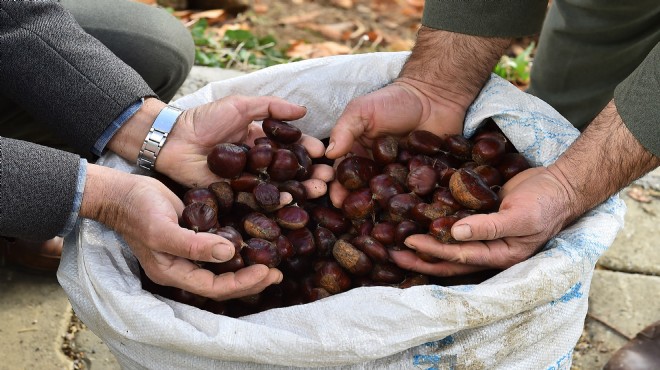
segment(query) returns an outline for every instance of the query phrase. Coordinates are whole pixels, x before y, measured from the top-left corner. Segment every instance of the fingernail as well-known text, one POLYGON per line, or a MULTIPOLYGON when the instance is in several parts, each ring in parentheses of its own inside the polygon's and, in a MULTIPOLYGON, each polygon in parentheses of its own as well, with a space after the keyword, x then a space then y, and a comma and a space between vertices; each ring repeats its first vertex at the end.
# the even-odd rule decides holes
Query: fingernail
POLYGON ((305 109, 305 110, 309 109, 307 107, 303 105, 298 105, 301 107, 305 109))
POLYGON ((407 240, 404 240, 404 245, 411 249, 414 249, 412 250, 416 249, 416 247, 408 242, 407 240))
POLYGON ((334 142, 330 142, 330 143, 327 148, 325 153, 326 155, 331 151, 334 149, 335 145, 335 143, 334 142))
POLYGON ((224 244, 220 243, 222 244, 217 244, 212 247, 212 257, 218 260, 223 262, 229 260, 233 255, 235 249, 233 245, 224 244))
POLYGON ((464 225, 459 225, 452 228, 451 233, 454 238, 458 240, 466 240, 472 237, 472 231, 470 226, 466 224, 462 224, 464 225))
POLYGON ((281 283, 283 280, 283 275, 281 272, 279 275, 279 278, 276 283, 277 284, 281 283))

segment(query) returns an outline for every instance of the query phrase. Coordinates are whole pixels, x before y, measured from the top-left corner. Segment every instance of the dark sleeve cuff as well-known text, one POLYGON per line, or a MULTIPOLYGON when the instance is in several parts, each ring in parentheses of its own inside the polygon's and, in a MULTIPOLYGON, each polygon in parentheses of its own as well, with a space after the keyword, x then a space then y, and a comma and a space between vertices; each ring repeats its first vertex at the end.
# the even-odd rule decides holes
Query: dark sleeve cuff
POLYGON ((629 131, 633 134, 642 146, 657 157, 660 157, 660 43, 658 43, 635 71, 616 87, 614 94, 614 101, 618 112, 629 131))
POLYGON ((484 0, 426 0, 423 13, 422 24, 427 27, 465 34, 490 37, 517 37, 535 34, 540 31, 547 8, 547 0, 506 0, 502 1, 484 0))
POLYGON ((0 138, 0 235, 31 240, 46 240, 55 236, 64 229, 72 211, 77 188, 80 163, 80 157, 74 154, 14 139, 0 138))

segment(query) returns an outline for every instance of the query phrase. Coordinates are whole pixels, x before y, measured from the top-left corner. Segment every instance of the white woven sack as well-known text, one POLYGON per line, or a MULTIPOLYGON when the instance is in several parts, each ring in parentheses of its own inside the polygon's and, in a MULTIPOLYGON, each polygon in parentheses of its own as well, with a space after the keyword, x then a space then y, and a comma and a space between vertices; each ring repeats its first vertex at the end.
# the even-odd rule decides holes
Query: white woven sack
MULTIPOLYGON (((237 319, 217 315, 151 294, 141 289, 137 262, 124 242, 112 231, 91 220, 80 221, 72 237, 67 238, 58 276, 77 314, 88 327, 108 345, 125 369, 233 369, 311 367, 337 367, 349 369, 424 369, 570 369, 572 350, 581 333, 586 311, 591 277, 596 260, 612 242, 623 222, 624 203, 614 196, 553 238, 541 253, 512 267, 481 284, 448 287, 436 286, 418 286, 403 290, 386 287, 357 288, 310 304, 271 310, 237 319)), ((396 77, 406 57, 407 53, 378 53, 362 55, 331 57, 271 67, 251 74, 213 83, 175 103, 182 107, 191 107, 229 94, 276 95, 309 108, 307 117, 295 123, 307 133, 319 137, 326 137, 343 108, 352 98, 377 89, 396 77)), ((535 165, 549 165, 578 136, 577 130, 545 103, 520 91, 494 75, 469 110, 464 133, 469 137, 485 118, 492 117, 521 152, 535 165)), ((99 163, 129 172, 142 173, 139 169, 114 155, 106 155, 99 163)))

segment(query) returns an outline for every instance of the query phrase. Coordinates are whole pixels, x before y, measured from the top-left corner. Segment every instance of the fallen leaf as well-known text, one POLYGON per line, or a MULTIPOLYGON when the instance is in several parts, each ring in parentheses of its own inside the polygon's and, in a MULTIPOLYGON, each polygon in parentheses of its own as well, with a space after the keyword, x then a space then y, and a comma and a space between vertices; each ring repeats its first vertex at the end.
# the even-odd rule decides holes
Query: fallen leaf
POLYGON ((632 199, 638 202, 643 203, 650 203, 652 200, 648 193, 642 187, 634 186, 628 190, 627 195, 632 199))
POLYGON ((286 53, 288 57, 293 58, 309 59, 337 55, 343 55, 348 54, 352 51, 348 46, 330 41, 326 41, 328 42, 314 43, 309 44, 300 42, 292 45, 290 49, 286 53))
POLYGON ((225 14, 225 10, 223 9, 215 9, 211 10, 208 10, 194 13, 190 15, 190 19, 196 20, 198 19, 205 18, 209 20, 213 20, 224 16, 225 14))
POLYGON ((355 24, 351 22, 340 22, 342 23, 326 24, 306 23, 298 24, 297 27, 303 28, 320 33, 323 36, 332 40, 338 41, 342 40, 343 41, 347 40, 347 35, 349 39, 355 27, 355 24))
POLYGON ((253 10, 258 14, 264 14, 268 12, 269 8, 268 4, 264 4, 260 3, 258 4, 254 4, 252 7, 253 10))
POLYGON ((351 0, 330 0, 330 1, 332 4, 345 9, 349 9, 353 7, 353 1, 351 0))
POLYGON ((295 24, 300 23, 309 22, 313 20, 321 14, 321 12, 319 11, 312 11, 314 12, 310 12, 302 14, 294 15, 280 19, 278 23, 281 24, 295 24))

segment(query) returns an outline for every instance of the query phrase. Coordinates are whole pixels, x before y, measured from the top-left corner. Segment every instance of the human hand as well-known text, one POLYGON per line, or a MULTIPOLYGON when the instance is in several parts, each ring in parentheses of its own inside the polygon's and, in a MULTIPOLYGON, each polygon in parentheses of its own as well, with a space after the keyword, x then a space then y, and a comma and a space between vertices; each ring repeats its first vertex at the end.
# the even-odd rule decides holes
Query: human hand
MULTIPOLYGON (((205 187, 213 182, 220 181, 219 177, 210 171, 207 164, 207 156, 216 144, 242 142, 253 145, 254 139, 265 136, 260 126, 251 122, 269 117, 284 120, 294 120, 302 117, 306 112, 305 108, 274 97, 253 97, 232 96, 185 111, 168 136, 167 142, 159 154, 156 164, 157 171, 188 187, 205 187)), ((312 178, 303 182, 311 199, 326 194, 326 182, 332 180, 334 173, 329 166, 316 165, 311 172, 312 178)), ((311 158, 321 157, 324 152, 324 146, 321 141, 304 134, 299 143, 305 146, 311 158)))
POLYGON ((571 198, 567 190, 552 172, 543 167, 535 167, 522 172, 514 177, 505 184, 500 193, 502 201, 498 212, 489 214, 476 214, 457 221, 452 228, 452 235, 460 243, 446 244, 440 242, 430 235, 412 235, 406 239, 405 244, 415 251, 437 258, 438 262, 427 262, 418 257, 416 253, 411 251, 391 251, 391 257, 399 267, 431 275, 442 276, 460 275, 492 268, 505 269, 532 256, 552 237, 572 221, 575 212, 571 210, 571 198))
POLYGON ((262 265, 252 265, 236 272, 217 275, 200 267, 191 261, 223 262, 232 258, 235 249, 232 243, 221 236, 211 233, 199 233, 180 227, 178 221, 184 208, 182 201, 164 185, 153 178, 129 174, 106 167, 89 164, 87 168, 87 177, 80 212, 80 216, 101 222, 116 231, 130 247, 148 277, 157 284, 176 287, 192 293, 218 300, 224 300, 258 293, 271 284, 278 283, 282 280, 282 273, 278 270, 262 265))

